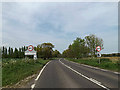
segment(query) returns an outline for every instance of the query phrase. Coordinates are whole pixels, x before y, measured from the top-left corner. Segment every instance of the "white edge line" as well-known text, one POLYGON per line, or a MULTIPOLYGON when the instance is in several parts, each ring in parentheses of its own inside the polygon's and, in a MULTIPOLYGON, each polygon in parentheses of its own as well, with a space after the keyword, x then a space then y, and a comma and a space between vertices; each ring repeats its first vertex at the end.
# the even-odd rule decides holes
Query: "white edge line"
MULTIPOLYGON (((97 67, 91 66, 84 64, 76 63, 72 61, 69 61, 76 64, 81 65, 92 68, 100 70, 107 72, 107 71, 115 74, 120 74, 119 72, 109 71, 111 70, 102 69, 97 67)), ((65 60, 66 60, 66 59, 65 58, 65 60)), ((68 60, 67 59, 67 61, 68 61, 68 60)))
POLYGON ((76 73, 90 81, 98 85, 103 88, 108 89, 106 90, 110 90, 110 89, 101 84, 102 83, 94 79, 88 77, 82 74, 68 66, 60 61, 60 59, 59 58, 59 62, 61 62, 63 65, 76 73))
MULTIPOLYGON (((42 73, 45 68, 51 61, 50 61, 40 70, 39 74, 35 80, 36 82, 38 80, 42 73)), ((35 83, 31 85, 31 90, 33 90, 34 86, 35 88, 35 83)))
POLYGON ((35 84, 32 84, 31 86, 32 90, 35 86, 35 84))
POLYGON ((38 80, 46 66, 51 62, 49 61, 41 70, 39 74, 35 80, 36 82, 38 80))

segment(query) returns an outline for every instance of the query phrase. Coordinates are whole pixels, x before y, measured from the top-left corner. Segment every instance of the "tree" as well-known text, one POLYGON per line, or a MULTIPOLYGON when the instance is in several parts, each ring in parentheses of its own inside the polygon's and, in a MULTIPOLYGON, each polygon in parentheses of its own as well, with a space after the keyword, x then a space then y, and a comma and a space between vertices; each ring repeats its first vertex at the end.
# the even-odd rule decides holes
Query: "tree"
POLYGON ((68 55, 68 49, 67 49, 63 51, 62 56, 63 57, 68 57, 67 53, 68 55))
POLYGON ((44 43, 42 44, 37 46, 37 53, 38 57, 44 58, 44 59, 48 58, 48 59, 52 57, 52 52, 53 52, 52 48, 54 48, 54 45, 51 43, 44 43))
POLYGON ((52 43, 45 43, 41 44, 41 46, 42 48, 46 48, 47 47, 51 49, 55 47, 54 46, 52 43))
POLYGON ((10 57, 13 58, 13 48, 12 47, 10 51, 11 51, 10 57))
POLYGON ((59 57, 60 56, 60 52, 58 50, 54 50, 56 51, 53 51, 52 56, 55 57, 59 57))
POLYGON ((15 48, 14 53, 14 58, 19 58, 19 53, 17 48, 15 48))
POLYGON ((21 57, 24 58, 25 58, 25 55, 24 54, 27 49, 24 45, 21 49, 21 57))
POLYGON ((7 58, 8 57, 7 52, 7 48, 5 46, 4 51, 4 57, 7 58))
POLYGON ((75 58, 75 54, 73 48, 72 49, 73 45, 72 43, 72 45, 70 44, 67 51, 67 57, 71 58, 75 58))
POLYGON ((19 54, 19 58, 22 58, 22 49, 20 47, 18 52, 19 54))
POLYGON ((74 54, 75 54, 75 58, 79 58, 80 56, 80 38, 78 38, 75 40, 74 41, 71 47, 74 54))
POLYGON ((68 49, 63 52, 63 57, 75 58, 79 59, 77 58, 86 57, 88 56, 88 52, 89 52, 88 48, 85 43, 85 40, 80 38, 76 38, 76 40, 74 40, 72 45, 70 44, 68 48, 68 49))
POLYGON ((38 59, 39 58, 43 58, 42 48, 41 45, 38 45, 36 48, 37 54, 38 59))
POLYGON ((85 40, 80 38, 76 38, 76 40, 74 40, 73 45, 72 43, 71 48, 73 52, 75 58, 77 58, 86 57, 88 54, 88 49, 85 43, 85 40))
POLYGON ((90 56, 88 55, 95 56, 96 52, 97 52, 96 49, 97 46, 101 46, 102 50, 103 48, 103 40, 100 38, 99 38, 96 36, 92 34, 90 35, 85 37, 84 39, 80 38, 76 38, 76 40, 74 40, 72 44, 70 44, 67 50, 66 50, 62 53, 63 57, 76 58, 80 58, 90 56))
POLYGON ((2 58, 4 58, 5 49, 3 45, 2 52, 2 58))
POLYGON ((96 48, 97 46, 101 46, 101 49, 103 49, 103 40, 100 38, 99 38, 96 36, 92 34, 90 35, 85 37, 87 47, 89 48, 90 52, 91 55, 94 56, 95 56, 96 52, 96 48))

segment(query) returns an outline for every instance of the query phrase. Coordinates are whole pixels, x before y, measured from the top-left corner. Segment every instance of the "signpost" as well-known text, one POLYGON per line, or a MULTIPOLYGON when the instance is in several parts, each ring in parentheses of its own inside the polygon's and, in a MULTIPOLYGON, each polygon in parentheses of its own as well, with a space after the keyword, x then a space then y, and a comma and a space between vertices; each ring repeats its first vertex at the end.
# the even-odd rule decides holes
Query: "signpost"
POLYGON ((99 53, 101 51, 101 47, 99 46, 97 46, 96 49, 99 53))
POLYGON ((27 50, 25 51, 25 55, 33 55, 34 56, 33 59, 36 60, 37 58, 36 51, 35 51, 33 46, 31 45, 29 45, 27 50))
POLYGON ((100 63, 100 59, 101 55, 100 50, 101 52, 101 47, 99 46, 97 46, 96 49, 98 53, 97 52, 97 57, 99 57, 99 65, 100 63))
POLYGON ((97 57, 101 57, 101 53, 99 53, 98 52, 97 57))
POLYGON ((28 48, 29 51, 33 51, 34 47, 31 45, 29 45, 28 48))

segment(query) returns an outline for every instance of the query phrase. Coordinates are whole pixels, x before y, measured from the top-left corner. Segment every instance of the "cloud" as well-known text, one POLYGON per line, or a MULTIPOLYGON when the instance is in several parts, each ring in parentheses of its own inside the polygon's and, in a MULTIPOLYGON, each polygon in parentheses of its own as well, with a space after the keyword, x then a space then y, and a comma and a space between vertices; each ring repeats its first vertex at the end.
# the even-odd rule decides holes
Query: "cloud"
POLYGON ((87 35, 92 33, 95 34, 100 37, 104 39, 105 50, 102 52, 108 53, 114 51, 116 52, 116 50, 117 42, 115 34, 117 34, 117 18, 118 20, 117 13, 117 3, 104 3, 106 2, 100 3, 91 3, 93 2, 87 3, 82 2, 78 3, 47 3, 49 2, 43 3, 44 2, 38 3, 25 3, 19 2, 21 3, 3 3, 3 33, 3 44, 8 45, 6 46, 19 47, 25 45, 33 44, 34 45, 40 44, 44 42, 51 42, 56 46, 55 49, 57 49, 61 52, 65 49, 67 49, 68 45, 71 44, 76 37, 83 37, 87 35), (114 44, 112 43, 108 48, 108 43, 109 43, 109 45, 113 40, 114 44), (112 40, 112 41, 108 41, 108 39, 112 40))

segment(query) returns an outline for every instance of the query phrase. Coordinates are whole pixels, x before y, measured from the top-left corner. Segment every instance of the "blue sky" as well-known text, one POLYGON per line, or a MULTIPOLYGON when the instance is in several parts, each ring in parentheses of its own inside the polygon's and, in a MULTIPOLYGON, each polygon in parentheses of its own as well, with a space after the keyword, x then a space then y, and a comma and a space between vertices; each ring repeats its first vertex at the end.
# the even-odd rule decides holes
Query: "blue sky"
POLYGON ((7 2, 2 4, 2 16, 3 14, 2 21, 2 43, 4 46, 19 47, 31 44, 36 46, 37 45, 46 42, 50 42, 54 44, 55 45, 55 49, 59 50, 61 52, 67 48, 76 38, 76 37, 80 37, 84 38, 86 36, 90 34, 94 34, 99 37, 103 39, 104 43, 104 50, 100 51, 103 53, 111 53, 118 52, 118 12, 117 1, 116 3, 110 2, 81 2, 66 2, 68 3, 62 2, 55 2, 57 3, 51 2, 38 2, 34 3, 28 2, 19 2, 15 3, 11 2, 7 2))

